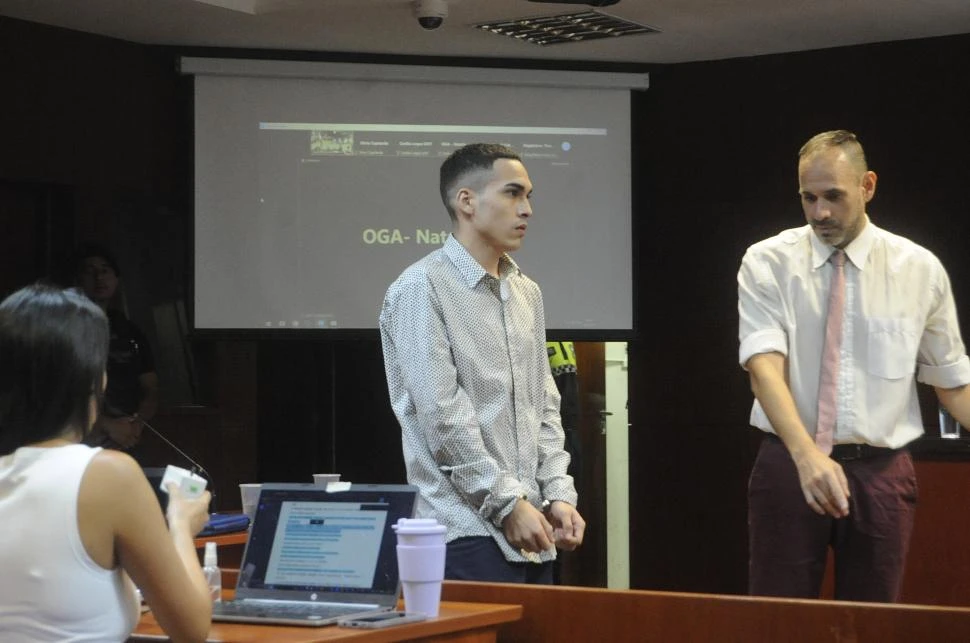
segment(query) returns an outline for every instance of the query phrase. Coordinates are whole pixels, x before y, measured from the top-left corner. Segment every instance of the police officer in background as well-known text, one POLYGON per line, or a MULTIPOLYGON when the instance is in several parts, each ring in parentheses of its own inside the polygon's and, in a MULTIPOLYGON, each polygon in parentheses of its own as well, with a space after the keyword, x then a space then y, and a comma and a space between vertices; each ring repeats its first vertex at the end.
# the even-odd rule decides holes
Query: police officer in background
POLYGON ((582 488, 581 480, 582 474, 581 445, 578 433, 579 417, 579 399, 577 362, 573 342, 547 342, 546 346, 552 374, 561 396, 561 406, 560 413, 565 434, 565 447, 571 458, 567 473, 573 477, 576 488, 582 488))

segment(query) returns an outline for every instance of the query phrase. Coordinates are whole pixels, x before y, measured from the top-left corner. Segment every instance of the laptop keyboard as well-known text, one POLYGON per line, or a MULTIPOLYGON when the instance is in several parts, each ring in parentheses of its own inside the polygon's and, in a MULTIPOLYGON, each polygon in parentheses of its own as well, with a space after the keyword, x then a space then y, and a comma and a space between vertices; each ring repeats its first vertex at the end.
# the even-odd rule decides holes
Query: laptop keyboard
POLYGON ((234 616, 282 617, 306 618, 313 617, 324 619, 333 618, 365 610, 363 606, 354 606, 300 602, 274 601, 248 601, 224 601, 214 604, 213 608, 215 615, 234 616))

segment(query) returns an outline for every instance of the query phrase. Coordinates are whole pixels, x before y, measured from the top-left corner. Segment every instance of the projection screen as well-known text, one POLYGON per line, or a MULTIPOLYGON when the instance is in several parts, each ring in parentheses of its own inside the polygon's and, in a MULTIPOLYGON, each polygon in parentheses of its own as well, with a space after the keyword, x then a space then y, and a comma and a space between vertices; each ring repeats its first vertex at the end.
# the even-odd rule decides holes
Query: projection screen
POLYGON ((499 69, 443 68, 183 58, 181 71, 195 75, 194 328, 202 330, 276 329, 333 331, 376 328, 381 302, 388 285, 407 266, 442 244, 452 227, 438 192, 438 168, 445 157, 463 144, 482 141, 508 144, 521 155, 534 186, 533 213, 523 247, 512 258, 543 290, 547 328, 568 331, 629 331, 633 328, 631 238, 630 89, 646 89, 647 75, 499 69))

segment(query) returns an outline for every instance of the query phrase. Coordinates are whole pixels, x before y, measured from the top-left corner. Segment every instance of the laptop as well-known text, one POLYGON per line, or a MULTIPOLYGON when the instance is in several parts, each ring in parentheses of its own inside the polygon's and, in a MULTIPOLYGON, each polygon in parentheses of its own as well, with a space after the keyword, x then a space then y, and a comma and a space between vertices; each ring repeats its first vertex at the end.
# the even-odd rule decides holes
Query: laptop
POLYGON ((391 527, 401 518, 413 518, 418 496, 417 486, 404 485, 352 484, 347 491, 328 491, 328 486, 309 484, 263 484, 241 565, 234 600, 217 602, 213 607, 213 621, 319 626, 335 623, 340 619, 393 610, 397 604, 400 587, 396 554, 396 536, 391 527))

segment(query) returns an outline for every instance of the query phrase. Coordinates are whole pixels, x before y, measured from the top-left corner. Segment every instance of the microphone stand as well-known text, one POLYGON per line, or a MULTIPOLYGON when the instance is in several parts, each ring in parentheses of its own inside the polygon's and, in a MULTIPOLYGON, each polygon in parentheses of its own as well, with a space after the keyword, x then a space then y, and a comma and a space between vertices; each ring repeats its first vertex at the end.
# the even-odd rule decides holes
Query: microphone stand
POLYGON ((132 416, 127 416, 136 420, 180 455, 192 465, 190 471, 203 477, 209 482, 211 498, 210 505, 211 513, 216 513, 216 493, 214 487, 214 482, 211 476, 202 465, 192 458, 155 428, 148 422, 136 414, 132 416))

